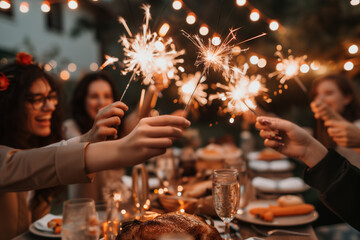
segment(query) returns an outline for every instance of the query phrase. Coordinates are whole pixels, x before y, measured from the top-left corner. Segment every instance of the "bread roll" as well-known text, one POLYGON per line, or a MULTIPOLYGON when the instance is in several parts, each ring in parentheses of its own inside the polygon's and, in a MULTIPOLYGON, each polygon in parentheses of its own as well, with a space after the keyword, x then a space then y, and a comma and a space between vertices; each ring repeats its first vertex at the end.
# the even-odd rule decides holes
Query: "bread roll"
POLYGON ((281 207, 288 206, 292 206, 302 204, 304 203, 302 199, 298 196, 292 195, 285 195, 280 197, 279 197, 277 201, 279 206, 283 206, 281 207))

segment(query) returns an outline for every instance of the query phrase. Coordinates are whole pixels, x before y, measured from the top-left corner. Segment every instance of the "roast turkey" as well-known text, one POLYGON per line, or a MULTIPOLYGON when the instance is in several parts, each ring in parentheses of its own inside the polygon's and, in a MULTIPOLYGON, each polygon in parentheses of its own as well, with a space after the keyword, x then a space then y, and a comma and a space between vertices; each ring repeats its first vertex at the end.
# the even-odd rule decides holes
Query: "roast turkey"
POLYGON ((177 213, 173 212, 173 213, 162 214, 151 220, 143 222, 135 220, 135 221, 125 227, 117 237, 117 240, 154 240, 158 239, 161 235, 165 234, 174 233, 184 233, 188 234, 192 236, 194 240, 220 240, 222 239, 219 233, 215 227, 209 225, 201 218, 197 216, 184 213, 177 213))

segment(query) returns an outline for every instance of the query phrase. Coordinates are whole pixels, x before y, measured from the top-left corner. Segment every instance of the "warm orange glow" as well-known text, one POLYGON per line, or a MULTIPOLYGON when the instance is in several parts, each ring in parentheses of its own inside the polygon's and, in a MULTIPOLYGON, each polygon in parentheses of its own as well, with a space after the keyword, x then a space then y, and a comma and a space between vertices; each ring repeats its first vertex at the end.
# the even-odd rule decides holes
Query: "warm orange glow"
POLYGON ((51 7, 49 1, 43 1, 41 5, 41 11, 46 13, 50 11, 51 9, 51 7))
POLYGON ((27 2, 21 2, 20 5, 19 10, 20 12, 25 13, 29 12, 29 3, 27 2))
POLYGON ((270 30, 275 31, 279 29, 279 24, 276 20, 272 20, 269 25, 270 30))
POLYGON ((305 73, 309 72, 310 68, 308 64, 302 64, 300 67, 300 72, 305 73))
POLYGON ((244 6, 246 4, 246 0, 236 0, 236 4, 239 6, 244 6))
POLYGON ((250 57, 250 63, 254 65, 256 65, 258 63, 259 59, 256 55, 254 55, 250 57))
POLYGON ((199 33, 204 36, 205 36, 209 33, 209 29, 207 25, 206 24, 202 24, 199 30, 199 33))
POLYGON ((78 3, 77 0, 68 0, 68 6, 69 8, 74 10, 75 9, 78 7, 78 3))
POLYGON ((162 37, 164 37, 166 35, 170 28, 170 25, 168 23, 164 23, 161 27, 159 31, 159 35, 162 37))
POLYGON ((66 70, 62 70, 60 73, 60 78, 65 81, 69 79, 70 77, 70 73, 66 70))
POLYGON ((194 13, 190 12, 187 16, 186 18, 186 22, 191 25, 195 23, 196 21, 196 15, 194 13))
POLYGON ((181 0, 174 0, 172 4, 172 7, 176 10, 180 10, 181 9, 183 4, 181 0))
POLYGON ((257 10, 255 9, 251 11, 250 16, 250 20, 253 21, 258 21, 260 18, 260 12, 257 10))
POLYGON ((0 3, 0 8, 3 9, 9 9, 11 7, 11 3, 7 0, 1 0, 0 3))
POLYGON ((215 47, 216 46, 220 45, 221 41, 221 39, 219 35, 218 34, 214 34, 212 39, 212 43, 215 47))
POLYGON ((351 54, 356 54, 358 51, 358 46, 354 44, 352 45, 348 48, 348 52, 351 54))
POLYGON ((347 61, 344 65, 344 70, 349 71, 351 71, 354 67, 354 66, 353 62, 349 61, 347 61))

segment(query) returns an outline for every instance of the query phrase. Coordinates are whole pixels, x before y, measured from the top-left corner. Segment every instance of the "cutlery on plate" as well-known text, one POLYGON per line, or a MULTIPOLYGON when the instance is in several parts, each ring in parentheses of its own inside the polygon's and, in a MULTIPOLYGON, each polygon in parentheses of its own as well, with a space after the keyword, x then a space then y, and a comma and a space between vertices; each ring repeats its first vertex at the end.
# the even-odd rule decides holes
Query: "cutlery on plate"
POLYGON ((266 237, 269 236, 270 236, 276 233, 280 233, 293 235, 306 236, 310 236, 310 234, 308 233, 304 233, 300 232, 292 231, 281 229, 275 229, 267 231, 264 231, 259 229, 254 225, 252 223, 251 227, 254 231, 261 235, 266 237))

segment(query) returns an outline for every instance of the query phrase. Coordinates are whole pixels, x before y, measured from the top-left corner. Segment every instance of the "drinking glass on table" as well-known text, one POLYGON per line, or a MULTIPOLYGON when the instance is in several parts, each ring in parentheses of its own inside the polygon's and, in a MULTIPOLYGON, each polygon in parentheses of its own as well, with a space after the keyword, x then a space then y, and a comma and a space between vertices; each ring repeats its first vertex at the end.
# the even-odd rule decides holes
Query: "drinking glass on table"
POLYGON ((243 214, 245 208, 248 204, 251 196, 251 182, 249 179, 247 168, 247 161, 241 158, 238 158, 234 159, 226 159, 225 162, 225 167, 231 169, 236 169, 239 171, 240 187, 240 204, 238 212, 238 214, 243 214))
POLYGON ((134 202, 135 214, 137 219, 139 219, 144 215, 145 211, 149 209, 150 208, 149 189, 148 176, 147 171, 144 164, 140 164, 133 167, 132 176, 132 191, 134 202))
POLYGON ((99 228, 96 213, 95 207, 95 203, 93 199, 84 198, 80 199, 73 199, 65 201, 63 205, 63 224, 61 234, 63 240, 98 240, 99 236, 99 228))
POLYGON ((218 216, 224 221, 225 225, 225 232, 223 238, 226 239, 231 239, 230 232, 230 223, 239 209, 240 195, 240 184, 239 173, 237 169, 219 169, 213 171, 213 192, 214 204, 215 210, 218 216))

